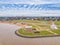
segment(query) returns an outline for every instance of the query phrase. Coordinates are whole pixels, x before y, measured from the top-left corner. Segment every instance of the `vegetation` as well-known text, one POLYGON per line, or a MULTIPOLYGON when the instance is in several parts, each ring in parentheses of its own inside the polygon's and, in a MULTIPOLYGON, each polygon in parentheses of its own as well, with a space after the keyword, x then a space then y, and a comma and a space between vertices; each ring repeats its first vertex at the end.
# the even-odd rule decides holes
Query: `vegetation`
POLYGON ((53 34, 47 31, 38 31, 41 33, 34 33, 34 31, 30 31, 32 32, 28 31, 28 32, 23 29, 19 29, 18 32, 23 35, 30 36, 42 36, 46 35, 50 35, 53 34))
POLYGON ((60 35, 60 30, 51 30, 51 31, 60 35))

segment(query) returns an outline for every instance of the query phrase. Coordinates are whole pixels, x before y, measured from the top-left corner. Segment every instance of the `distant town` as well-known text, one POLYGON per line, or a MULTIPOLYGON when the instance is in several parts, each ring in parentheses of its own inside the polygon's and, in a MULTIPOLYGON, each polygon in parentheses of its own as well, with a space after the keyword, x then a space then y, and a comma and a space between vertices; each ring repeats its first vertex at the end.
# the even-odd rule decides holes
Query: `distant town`
POLYGON ((55 20, 60 21, 60 16, 39 16, 41 17, 37 16, 36 17, 34 16, 9 16, 11 17, 7 16, 9 17, 0 17, 0 21, 4 21, 13 20, 25 20, 23 19, 32 20, 48 20, 46 21, 51 20, 55 20))

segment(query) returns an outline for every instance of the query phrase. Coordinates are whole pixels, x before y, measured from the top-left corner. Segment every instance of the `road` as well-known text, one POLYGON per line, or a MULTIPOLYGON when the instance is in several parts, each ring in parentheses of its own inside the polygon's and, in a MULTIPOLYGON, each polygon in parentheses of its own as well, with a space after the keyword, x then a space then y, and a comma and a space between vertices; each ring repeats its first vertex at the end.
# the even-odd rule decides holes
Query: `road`
POLYGON ((45 37, 41 38, 24 38, 20 37, 15 34, 15 31, 20 28, 20 26, 12 25, 13 24, 0 23, 0 45, 60 45, 60 37, 47 37, 43 38, 45 37))

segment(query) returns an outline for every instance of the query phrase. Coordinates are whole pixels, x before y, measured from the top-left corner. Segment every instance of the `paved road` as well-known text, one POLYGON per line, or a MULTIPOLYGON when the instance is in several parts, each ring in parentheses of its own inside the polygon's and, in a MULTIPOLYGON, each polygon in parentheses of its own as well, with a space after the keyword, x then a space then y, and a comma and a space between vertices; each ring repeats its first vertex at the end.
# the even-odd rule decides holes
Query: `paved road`
POLYGON ((0 45, 60 45, 60 37, 52 37, 40 38, 23 38, 16 35, 15 34, 15 30, 16 30, 21 27, 18 26, 9 24, 0 23, 0 45))

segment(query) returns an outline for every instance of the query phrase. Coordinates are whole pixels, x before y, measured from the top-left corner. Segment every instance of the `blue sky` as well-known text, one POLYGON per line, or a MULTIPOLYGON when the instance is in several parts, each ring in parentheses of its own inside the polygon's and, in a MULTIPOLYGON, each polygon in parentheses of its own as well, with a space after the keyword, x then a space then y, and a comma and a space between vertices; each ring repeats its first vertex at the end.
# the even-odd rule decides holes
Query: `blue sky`
MULTIPOLYGON (((25 10, 27 9, 22 10, 24 9, 18 10, 10 9, 12 10, 5 10, 1 11, 0 9, 0 16, 60 16, 60 10, 57 10, 53 11, 55 10, 51 10, 43 11, 45 10, 41 11, 43 10, 38 11, 34 10, 25 10), (8 13, 7 14, 7 12, 8 12, 8 13)), ((60 0, 0 0, 0 3, 4 4, 2 3, 6 4, 5 3, 7 4, 8 3, 20 3, 24 4, 22 3, 35 4, 53 4, 60 3, 60 0)))

